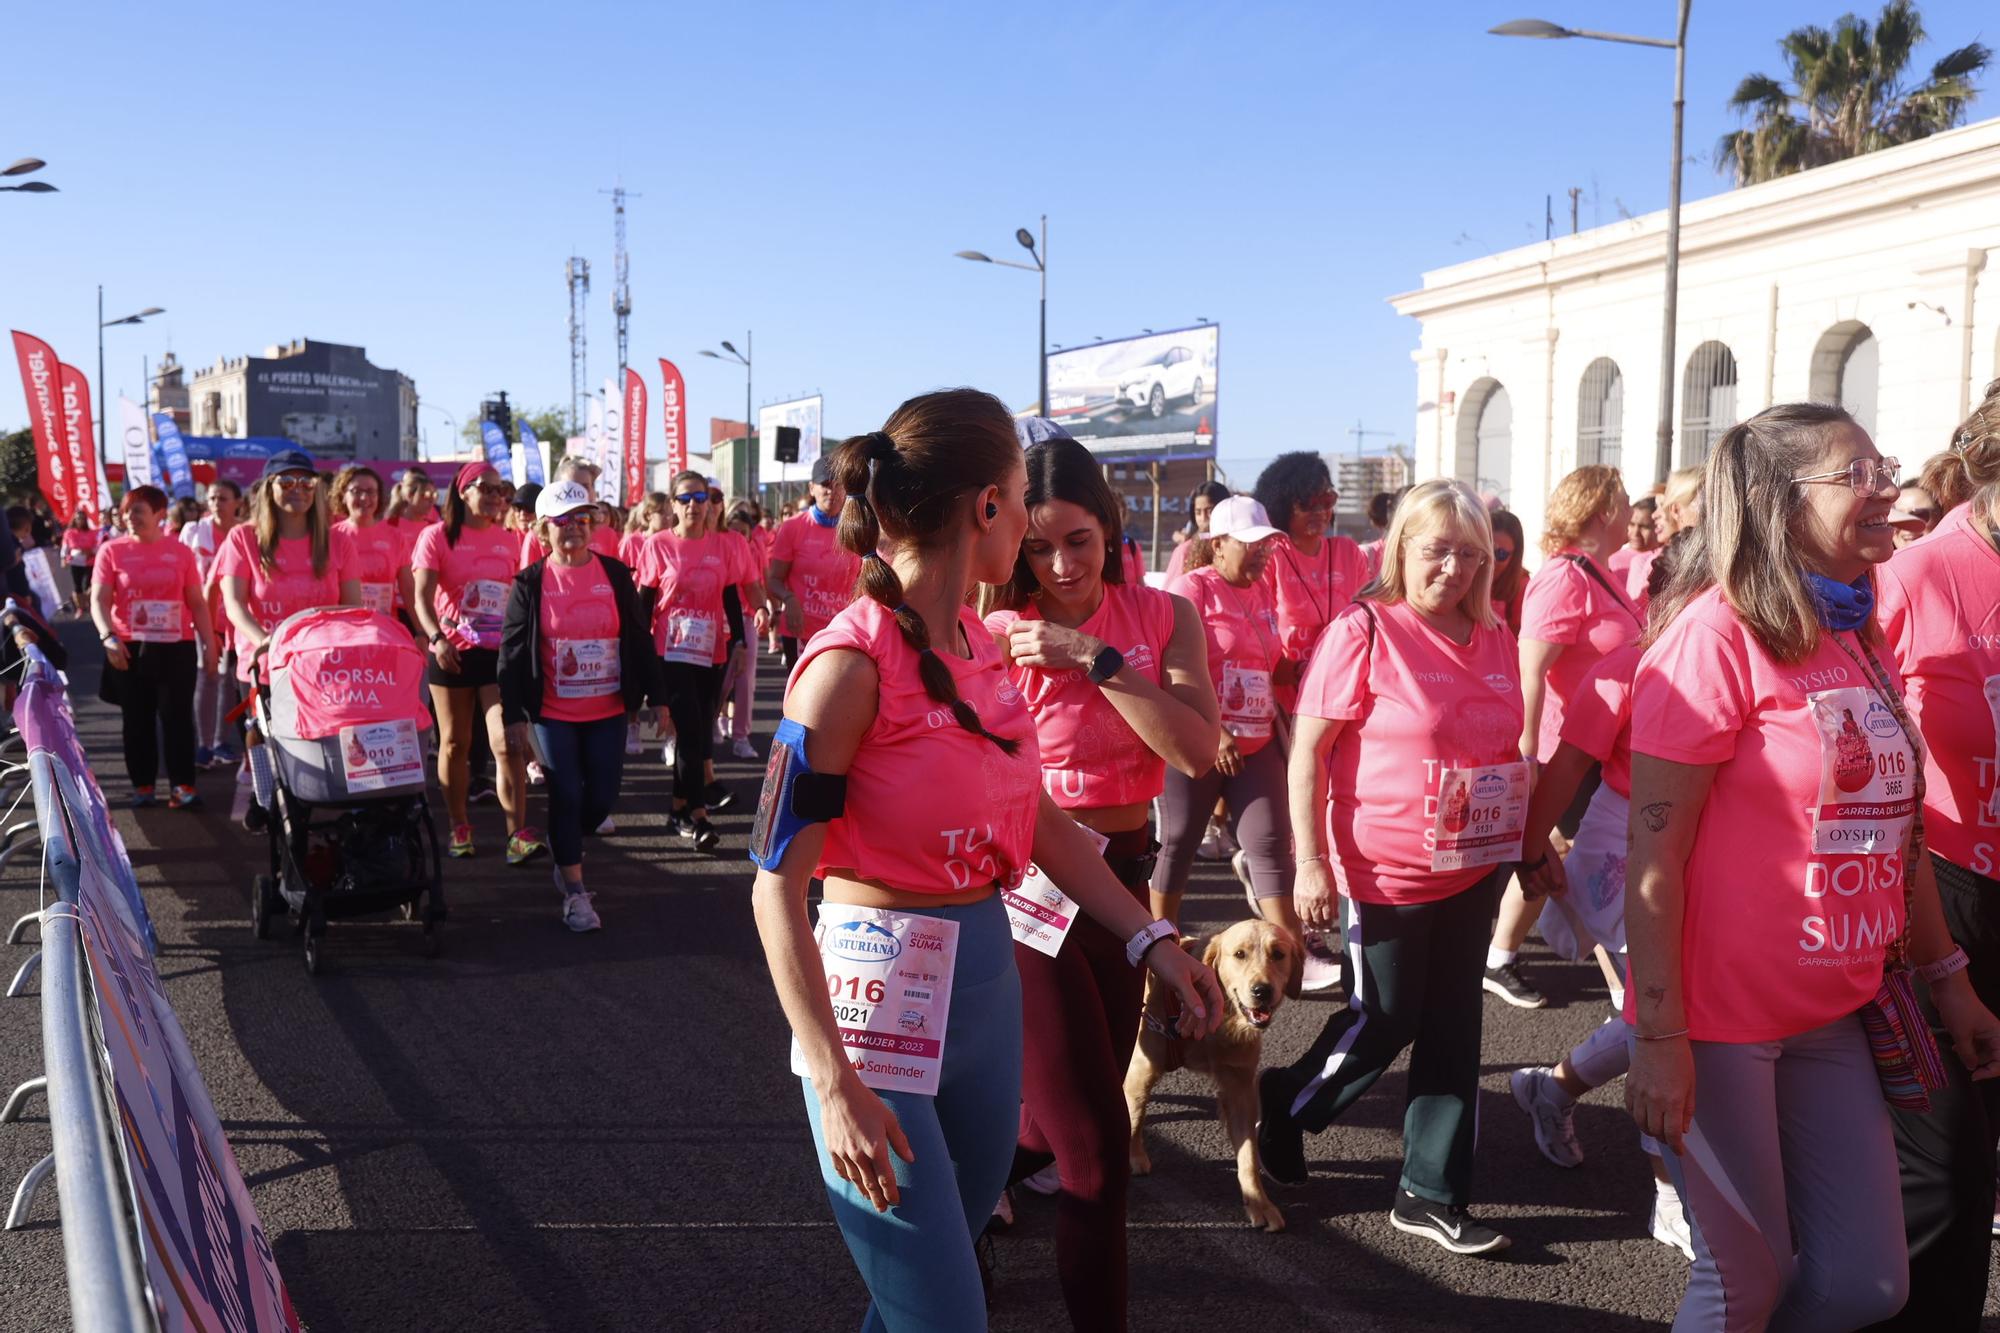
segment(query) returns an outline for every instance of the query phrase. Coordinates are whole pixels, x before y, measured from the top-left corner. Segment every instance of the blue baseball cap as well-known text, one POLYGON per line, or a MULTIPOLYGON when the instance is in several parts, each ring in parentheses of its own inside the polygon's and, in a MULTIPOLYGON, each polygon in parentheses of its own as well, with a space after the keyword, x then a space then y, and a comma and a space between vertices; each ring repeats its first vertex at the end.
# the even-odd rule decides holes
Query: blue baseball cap
POLYGON ((301 450, 283 450, 267 457, 261 476, 267 479, 284 473, 300 471, 317 474, 318 470, 312 456, 301 450))
POLYGON ((1017 438, 1024 450, 1035 444, 1056 439, 1068 440, 1073 438, 1062 426, 1044 416, 1016 418, 1015 427, 1017 438))

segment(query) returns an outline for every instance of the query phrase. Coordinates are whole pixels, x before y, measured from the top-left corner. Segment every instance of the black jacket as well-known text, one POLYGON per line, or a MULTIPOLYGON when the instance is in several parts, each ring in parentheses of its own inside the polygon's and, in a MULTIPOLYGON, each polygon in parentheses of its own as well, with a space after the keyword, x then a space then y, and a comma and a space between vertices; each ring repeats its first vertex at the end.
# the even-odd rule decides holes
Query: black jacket
MULTIPOLYGON (((540 721, 544 692, 543 668, 539 642, 543 560, 523 569, 512 583, 496 665, 505 723, 540 721)), ((630 568, 616 559, 597 555, 612 590, 619 617, 621 687, 626 711, 633 712, 646 703, 664 703, 664 692, 651 627, 643 612, 630 568)))

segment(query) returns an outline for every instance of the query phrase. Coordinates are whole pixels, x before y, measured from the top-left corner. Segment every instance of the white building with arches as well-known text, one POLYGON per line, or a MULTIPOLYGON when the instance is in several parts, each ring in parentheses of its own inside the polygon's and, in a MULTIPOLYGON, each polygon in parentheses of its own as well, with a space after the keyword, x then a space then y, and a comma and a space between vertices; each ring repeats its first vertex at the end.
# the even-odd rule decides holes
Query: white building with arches
MULTIPOLYGON (((1687 204, 1682 213, 1673 466, 1698 464, 1729 425, 1773 403, 1811 399, 1845 404, 1910 475, 1948 444, 1953 429, 2000 370, 2000 117, 1911 144, 1687 204)), ((1424 273, 1422 289, 1390 298, 1397 312, 1418 318, 1416 468, 1419 478, 1450 474, 1501 495, 1535 541, 1549 488, 1580 463, 1617 464, 1636 497, 1655 481, 1666 214, 1660 212, 1424 273)))

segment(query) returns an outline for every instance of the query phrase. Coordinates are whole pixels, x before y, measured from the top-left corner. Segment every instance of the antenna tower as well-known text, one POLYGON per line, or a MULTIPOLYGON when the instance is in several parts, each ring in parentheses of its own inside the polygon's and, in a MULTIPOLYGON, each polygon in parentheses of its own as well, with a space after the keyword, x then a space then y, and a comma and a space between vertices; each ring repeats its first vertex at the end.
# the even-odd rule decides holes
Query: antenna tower
MULTIPOLYGON (((587 297, 589 290, 589 263, 583 257, 571 257, 565 266, 569 297, 568 331, 569 335, 571 380, 571 408, 568 425, 570 432, 579 432, 582 423, 581 406, 588 385, 586 334, 587 297)), ((621 354, 622 350, 622 323, 621 319, 621 354)))
MULTIPOLYGON (((629 285, 629 259, 626 243, 625 201, 629 195, 621 183, 611 190, 599 192, 610 194, 613 198, 615 244, 613 310, 616 317, 618 373, 615 383, 620 394, 624 392, 625 374, 628 362, 628 323, 632 306, 629 285)), ((632 198, 644 197, 633 193, 632 198)))

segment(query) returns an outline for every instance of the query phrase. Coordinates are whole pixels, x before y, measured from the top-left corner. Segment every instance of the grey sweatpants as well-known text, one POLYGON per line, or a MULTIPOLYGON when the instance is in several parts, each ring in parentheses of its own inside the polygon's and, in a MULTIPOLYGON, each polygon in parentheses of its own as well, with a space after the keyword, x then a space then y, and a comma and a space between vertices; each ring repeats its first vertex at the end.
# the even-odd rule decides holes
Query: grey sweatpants
POLYGON ((1154 893, 1183 893, 1195 856, 1218 798, 1227 799, 1234 837, 1245 853, 1257 898, 1290 897, 1294 875, 1287 789, 1287 759, 1284 747, 1274 738, 1245 760, 1240 773, 1227 777, 1217 767, 1193 780, 1169 766, 1160 802, 1160 851, 1152 883, 1154 893))
POLYGON ((1897 1313, 1908 1296, 1908 1268, 1897 1163, 1889 1116, 1860 1019, 1851 1016, 1791 1038, 1761 1043, 1693 1042, 1695 1115, 1681 1154, 1666 1153, 1666 1165, 1695 1222, 1696 1262, 1673 1328, 1678 1333, 1768 1329, 1831 1333, 1858 1328, 1897 1313))

